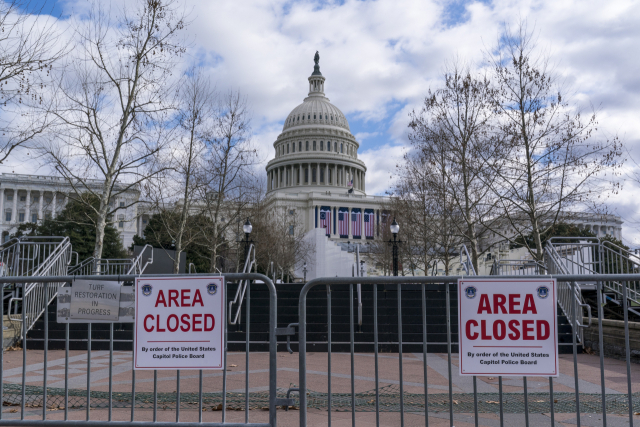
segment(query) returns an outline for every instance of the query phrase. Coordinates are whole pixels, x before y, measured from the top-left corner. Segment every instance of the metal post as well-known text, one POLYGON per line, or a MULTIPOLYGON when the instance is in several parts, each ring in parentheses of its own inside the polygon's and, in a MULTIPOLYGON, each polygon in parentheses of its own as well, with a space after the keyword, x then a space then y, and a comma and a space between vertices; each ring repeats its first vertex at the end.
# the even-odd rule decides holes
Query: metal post
POLYGON ((393 260, 393 276, 398 276, 398 248, 397 235, 393 234, 392 254, 393 260))

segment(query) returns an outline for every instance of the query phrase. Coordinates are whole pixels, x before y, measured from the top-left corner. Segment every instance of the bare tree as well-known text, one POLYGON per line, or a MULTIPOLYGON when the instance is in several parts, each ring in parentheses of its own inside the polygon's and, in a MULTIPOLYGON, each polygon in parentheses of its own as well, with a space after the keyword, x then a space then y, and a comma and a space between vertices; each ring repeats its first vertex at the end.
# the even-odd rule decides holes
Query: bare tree
POLYGON ((501 227, 493 230, 511 241, 517 240, 525 245, 534 260, 543 260, 542 237, 546 231, 555 226, 569 211, 589 202, 596 202, 618 184, 598 177, 620 166, 621 146, 617 138, 603 140, 596 137, 597 121, 595 110, 584 119, 578 107, 570 104, 561 89, 558 78, 553 72, 546 56, 537 54, 534 37, 527 29, 526 23, 522 22, 515 31, 505 28, 494 54, 487 53, 497 91, 493 92, 493 106, 499 114, 499 128, 507 151, 497 168, 492 168, 485 181, 497 198, 504 218, 501 227))
POLYGON ((215 116, 215 94, 209 82, 198 68, 191 68, 186 74, 184 80, 180 86, 179 108, 176 123, 179 129, 175 136, 175 142, 170 148, 170 167, 146 183, 147 197, 151 203, 151 208, 159 213, 158 219, 162 221, 162 230, 157 232, 167 236, 174 242, 175 257, 173 259, 173 272, 179 273, 180 255, 187 247, 203 239, 203 231, 200 226, 207 223, 198 218, 207 206, 197 201, 206 180, 205 160, 204 156, 207 150, 207 142, 211 138, 215 116))
POLYGON ((49 122, 48 115, 35 114, 29 107, 30 104, 40 104, 54 65, 66 53, 66 49, 60 46, 60 33, 56 27, 55 19, 46 15, 33 16, 43 11, 44 5, 30 10, 30 3, 18 0, 0 2, 0 124, 2 131, 0 142, 0 165, 18 148, 25 145, 44 132, 49 122))
MULTIPOLYGON (((412 112, 409 126, 412 131, 409 136, 416 154, 414 159, 405 159, 407 163, 403 192, 418 191, 423 201, 427 195, 439 206, 435 209, 425 206, 426 200, 418 204, 421 209, 425 208, 444 216, 442 220, 448 225, 441 229, 460 235, 463 239, 455 239, 436 233, 441 244, 448 246, 454 241, 469 244, 473 265, 477 271, 480 251, 479 240, 484 229, 480 224, 494 218, 494 198, 484 176, 488 170, 498 170, 503 149, 493 130, 494 110, 491 102, 494 97, 490 81, 485 76, 473 76, 468 66, 455 62, 444 72, 444 87, 428 93, 420 112, 412 112), (416 166, 426 167, 423 173, 416 166), (456 232, 450 227, 457 227, 456 232)), ((424 216, 429 214, 419 213, 424 216)))
POLYGON ((404 243, 401 252, 410 263, 409 267, 414 275, 417 268, 428 274, 429 266, 434 262, 441 262, 448 274, 459 247, 464 240, 464 236, 459 231, 465 227, 460 207, 452 194, 451 160, 445 151, 449 144, 444 144, 442 136, 428 140, 429 148, 424 147, 425 140, 413 139, 412 150, 405 154, 403 162, 398 165, 398 180, 393 192, 392 205, 398 221, 402 226, 404 243))
POLYGON ((296 269, 300 269, 305 262, 309 262, 315 252, 315 247, 305 239, 304 222, 299 212, 295 209, 279 206, 273 207, 268 199, 262 199, 253 206, 252 214, 254 229, 253 238, 256 242, 256 255, 259 266, 263 271, 268 272, 272 263, 275 271, 280 271, 283 276, 291 277, 296 269))
POLYGON ((137 0, 133 10, 125 9, 114 19, 100 1, 94 1, 86 19, 78 21, 73 48, 74 55, 58 84, 54 100, 47 108, 56 120, 50 141, 39 146, 46 161, 53 165, 78 194, 84 192, 95 194, 100 199, 94 256, 101 257, 103 247, 104 229, 109 217, 122 208, 126 208, 137 202, 129 199, 124 206, 109 206, 115 198, 131 190, 164 168, 158 161, 158 155, 170 139, 165 123, 175 106, 175 88, 173 75, 178 57, 186 50, 179 36, 185 26, 185 17, 172 0, 137 0), (88 185, 86 177, 97 177, 103 182, 98 192, 88 185), (119 180, 124 185, 115 186, 119 180))
POLYGON ((205 230, 207 248, 211 254, 210 271, 215 271, 220 247, 228 244, 239 218, 245 216, 258 191, 257 183, 253 171, 257 160, 257 153, 251 143, 250 113, 245 100, 238 91, 230 91, 226 95, 219 96, 212 133, 208 141, 204 167, 207 171, 204 184, 200 189, 200 198, 204 206, 205 215, 211 219, 210 229, 205 230))

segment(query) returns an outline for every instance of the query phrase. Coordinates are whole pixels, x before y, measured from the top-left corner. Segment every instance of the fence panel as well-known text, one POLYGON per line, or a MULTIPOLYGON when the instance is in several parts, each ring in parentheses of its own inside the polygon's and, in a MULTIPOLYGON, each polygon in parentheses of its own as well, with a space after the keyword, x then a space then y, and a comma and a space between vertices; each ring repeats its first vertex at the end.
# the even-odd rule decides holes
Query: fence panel
MULTIPOLYGON (((258 274, 242 273, 238 274, 225 274, 225 286, 238 281, 249 281, 245 310, 246 317, 245 372, 243 385, 229 368, 228 352, 225 346, 223 371, 134 371, 130 352, 114 351, 114 322, 109 327, 109 351, 98 351, 91 348, 92 334, 99 335, 104 331, 93 330, 90 322, 87 327, 87 350, 74 350, 69 347, 70 335, 80 332, 73 324, 66 323, 64 333, 65 343, 64 356, 52 361, 49 346, 49 315, 45 312, 42 361, 33 359, 41 353, 29 351, 29 341, 26 328, 22 329, 21 361, 12 354, 11 361, 18 360, 9 366, 6 353, 0 354, 0 398, 4 408, 0 413, 0 426, 61 426, 71 424, 81 426, 105 426, 114 424, 124 426, 140 426, 152 422, 156 425, 168 427, 177 423, 186 426, 206 425, 215 426, 276 426, 276 407, 290 402, 277 396, 276 382, 277 364, 276 322, 277 306, 275 287, 268 277, 258 274), (250 386, 250 357, 249 330, 251 290, 259 286, 267 288, 268 294, 268 354, 262 358, 268 367, 267 390, 263 392, 252 392, 250 386), (262 409, 268 409, 268 414, 261 411, 250 415, 250 409, 256 409, 256 404, 262 409), (228 413, 228 409, 244 411, 244 421, 240 420, 240 413, 228 413), (221 381, 221 391, 210 387, 221 381), (175 385, 175 390, 167 392, 161 389, 175 385), (175 422, 170 413, 171 409, 175 412, 175 422), (251 418, 263 418, 260 423, 251 418)), ((129 282, 140 276, 103 275, 99 276, 50 276, 37 278, 45 291, 59 283, 67 283, 79 279, 93 279, 129 282)), ((10 277, 0 282, 29 283, 34 278, 24 277, 10 277)), ((4 305, 0 303, 0 318, 4 315, 4 305)), ((225 318, 225 344, 228 326, 225 318)), ((235 353, 232 360, 241 360, 235 353)), ((22 311, 23 322, 27 313, 22 311)), ((3 333, 0 329, 0 341, 3 333)))
MULTIPOLYGON (((310 281, 301 290, 299 304, 299 382, 300 427, 320 423, 331 426, 332 422, 344 423, 346 414, 337 417, 336 412, 350 412, 351 425, 371 423, 378 425, 425 425, 441 423, 444 413, 450 427, 465 422, 485 425, 493 423, 486 414, 497 414, 501 425, 555 425, 556 413, 572 414, 578 426, 586 415, 599 414, 605 427, 608 420, 634 426, 634 413, 640 412, 640 366, 631 363, 629 341, 629 323, 625 301, 624 337, 626 344, 626 360, 605 359, 603 350, 602 310, 598 310, 599 356, 583 353, 575 332, 564 348, 568 351, 560 358, 560 377, 463 377, 458 374, 457 306, 454 300, 457 295, 458 277, 401 277, 321 278, 310 281), (354 288, 356 282, 362 285, 364 292, 372 292, 373 299, 365 303, 364 318, 372 316, 372 330, 362 330, 360 339, 355 337, 354 288), (344 336, 331 326, 348 313, 350 349, 344 354, 331 349, 336 338, 340 340, 344 336), (429 301, 434 292, 445 292, 445 314, 444 325, 433 320, 429 301), (318 330, 318 322, 326 322, 326 360, 317 354, 318 341, 308 342, 308 329, 318 330), (313 288, 326 289, 326 313, 320 313, 316 304, 308 306, 307 300, 313 288), (397 324, 378 312, 392 293, 397 302, 397 324), (446 336, 446 351, 442 354, 430 354, 433 336, 444 332, 446 336), (360 345, 371 331, 373 349, 360 345), (381 348, 393 347, 391 354, 380 352, 381 348), (394 328, 395 340, 389 338, 389 327, 394 328), (326 371, 321 369, 321 363, 326 363, 326 371), (326 390, 322 381, 326 375, 326 390)), ((599 281, 601 293, 605 275, 554 275, 558 282, 568 283, 574 293, 580 284, 599 281)), ((622 290, 639 280, 639 275, 618 275, 605 277, 622 284, 622 290)), ((578 300, 573 299, 574 306, 570 312, 577 317, 579 312, 578 300)), ((547 280, 550 276, 528 276, 547 280)), ((523 279, 518 275, 500 278, 523 279)), ((569 325, 578 325, 575 318, 569 325)))

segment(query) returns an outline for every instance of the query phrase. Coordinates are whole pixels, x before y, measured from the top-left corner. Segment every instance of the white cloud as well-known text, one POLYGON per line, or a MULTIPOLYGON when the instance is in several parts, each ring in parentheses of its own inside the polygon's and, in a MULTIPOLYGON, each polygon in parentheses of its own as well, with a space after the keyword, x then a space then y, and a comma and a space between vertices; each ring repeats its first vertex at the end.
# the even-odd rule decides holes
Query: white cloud
MULTIPOLYGON (((234 87, 247 96, 254 112, 254 140, 265 163, 274 156, 272 145, 286 116, 307 94, 307 78, 313 70, 312 57, 316 50, 320 51, 322 73, 327 78, 326 91, 331 101, 344 112, 362 121, 372 129, 358 129, 362 144, 360 156, 368 165, 367 192, 381 193, 387 190, 400 148, 407 145, 408 112, 419 107, 428 88, 437 86, 445 60, 457 56, 477 65, 482 61, 483 51, 493 46, 503 22, 514 23, 524 16, 538 32, 540 48, 547 51, 575 101, 585 108, 592 104, 600 109, 599 127, 605 137, 618 133, 640 160, 640 99, 637 95, 640 91, 640 58, 635 54, 640 44, 640 3, 632 0, 617 0, 605 3, 594 0, 495 0, 489 4, 480 1, 467 3, 465 22, 446 26, 443 17, 450 2, 445 0, 312 1, 266 0, 184 0, 193 20, 188 29, 194 46, 184 60, 204 64, 218 88, 234 87), (367 138, 380 131, 380 122, 387 126, 388 143, 375 148, 367 145, 367 138)), ((611 206, 630 218, 640 207, 640 188, 635 184, 625 186, 622 193, 610 199, 611 206)), ((65 1, 66 11, 81 10, 85 0, 65 1)), ((629 220, 624 233, 640 241, 640 235, 629 220)))

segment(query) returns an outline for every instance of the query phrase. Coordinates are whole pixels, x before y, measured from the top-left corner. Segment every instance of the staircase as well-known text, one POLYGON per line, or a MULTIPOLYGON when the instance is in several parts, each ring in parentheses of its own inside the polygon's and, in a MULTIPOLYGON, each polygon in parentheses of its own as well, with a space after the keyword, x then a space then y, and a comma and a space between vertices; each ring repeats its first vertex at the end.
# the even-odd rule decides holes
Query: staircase
POLYGON ((37 281, 37 276, 52 276, 65 275, 72 256, 71 244, 68 237, 23 236, 11 240, 4 244, 0 254, 0 275, 6 277, 23 276, 34 277, 34 282, 3 284, 2 293, 3 313, 8 313, 3 319, 3 324, 9 324, 4 332, 3 349, 19 340, 25 330, 29 331, 44 312, 49 304, 55 297, 62 283, 49 283, 45 284, 37 281))
MULTIPOLYGON (((640 272, 640 257, 635 254, 608 241, 601 241, 597 238, 551 238, 545 249, 545 261, 550 274, 628 274, 640 272)), ((604 318, 618 320, 623 320, 624 285, 618 281, 608 280, 602 282, 603 293, 602 297, 604 318)), ((578 312, 578 324, 582 324, 582 308, 589 307, 593 316, 597 318, 598 309, 597 298, 597 283, 587 281, 575 285, 574 297, 581 311, 578 312)), ((626 295, 629 320, 634 321, 640 320, 640 282, 627 282, 626 295)), ((569 283, 559 283, 559 291, 564 286, 565 295, 569 293, 569 283)), ((571 301, 565 300, 566 305, 571 301)))
MULTIPOLYGON (((362 285, 363 322, 359 327, 357 320, 357 301, 356 284, 353 288, 353 299, 350 298, 348 285, 333 286, 331 294, 332 302, 332 352, 350 352, 350 337, 349 308, 353 306, 355 352, 374 352, 373 317, 373 286, 362 285)), ((265 284, 251 284, 250 291, 246 292, 240 315, 242 320, 238 325, 228 325, 228 351, 244 351, 246 335, 246 297, 250 298, 250 351, 268 351, 269 292, 265 284)), ((426 285, 427 337, 429 353, 447 353, 446 294, 442 285, 426 285)), ((405 285, 402 291, 403 347, 404 352, 422 352, 422 298, 421 285, 405 285)), ((378 339, 380 352, 398 352, 397 337, 397 289, 390 285, 378 285, 378 339)), ((307 339, 309 351, 327 352, 327 292, 325 286, 316 286, 307 295, 307 339)), ((276 284, 278 299, 278 327, 298 322, 298 302, 302 284, 276 284)), ((49 307, 49 349, 64 349, 65 325, 56 323, 56 300, 49 307)), ((133 323, 114 323, 114 350, 132 350, 133 323)), ((69 324, 70 334, 69 349, 74 350, 87 350, 87 324, 69 324)), ((92 324, 92 350, 109 350, 109 324, 92 324)), ((560 353, 571 353, 571 326, 564 315, 558 315, 560 353)), ((43 349, 44 322, 41 318, 28 333, 28 347, 32 349, 43 349)), ((451 341, 456 343, 458 338, 457 311, 457 293, 452 285, 450 291, 451 341)), ((231 301, 237 290, 237 284, 229 283, 227 290, 227 302, 231 301)), ((278 351, 286 351, 286 337, 279 336, 278 351)), ((298 351, 297 334, 291 338, 292 351, 298 351)), ((452 352, 458 352, 457 345, 453 344, 452 352)))

